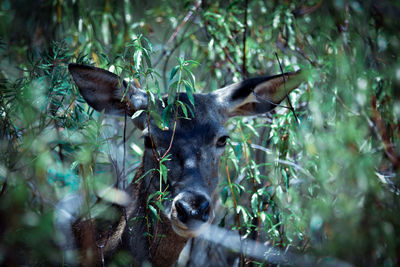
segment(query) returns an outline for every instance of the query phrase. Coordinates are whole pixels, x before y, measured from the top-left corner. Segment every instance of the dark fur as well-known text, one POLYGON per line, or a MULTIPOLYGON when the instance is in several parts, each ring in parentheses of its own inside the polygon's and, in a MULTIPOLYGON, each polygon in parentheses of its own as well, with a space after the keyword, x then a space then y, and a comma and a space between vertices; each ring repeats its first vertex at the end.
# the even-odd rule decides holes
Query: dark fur
MULTIPOLYGON (((168 188, 170 200, 163 202, 164 210, 159 221, 148 229, 144 217, 148 215, 146 204, 148 195, 160 189, 159 178, 150 173, 138 183, 132 183, 127 190, 133 201, 122 211, 120 220, 107 234, 97 235, 93 222, 86 222, 75 228, 81 245, 82 264, 87 265, 98 265, 101 260, 99 246, 104 246, 103 250, 105 257, 111 257, 117 250, 128 249, 138 265, 146 261, 156 266, 170 266, 175 262, 189 238, 198 234, 198 224, 184 221, 178 216, 181 211, 175 203, 182 201, 189 210, 198 212, 200 208, 197 199, 210 200, 210 208, 205 211, 210 218, 207 222, 211 222, 214 195, 218 180, 219 159, 224 151, 223 142, 227 135, 223 125, 229 117, 236 115, 253 115, 267 111, 274 107, 249 97, 253 89, 260 85, 258 93, 279 102, 283 100, 281 89, 283 81, 279 76, 255 78, 221 89, 209 94, 194 94, 195 106, 190 105, 187 95, 183 93, 179 95, 179 100, 185 103, 193 110, 194 116, 190 115, 190 119, 181 118, 177 121, 176 132, 173 131, 173 116, 171 117, 170 130, 160 130, 151 119, 147 126, 146 112, 134 120, 135 126, 148 132, 145 138, 145 149, 140 170, 136 174, 134 182, 148 170, 159 168, 153 153, 164 154, 170 144, 173 135, 173 144, 169 152, 170 160, 165 162, 168 172, 168 182, 161 187, 168 188), (143 234, 149 231, 155 238, 149 238, 143 234), (136 218, 135 223, 129 227, 125 224, 136 218)), ((146 108, 147 98, 144 92, 134 87, 126 88, 127 84, 120 81, 117 76, 101 69, 74 64, 70 64, 69 69, 83 97, 95 110, 117 115, 132 115, 135 111, 146 108), (126 97, 121 101, 124 91, 126 91, 126 97)), ((294 90, 294 86, 287 90, 294 90)))

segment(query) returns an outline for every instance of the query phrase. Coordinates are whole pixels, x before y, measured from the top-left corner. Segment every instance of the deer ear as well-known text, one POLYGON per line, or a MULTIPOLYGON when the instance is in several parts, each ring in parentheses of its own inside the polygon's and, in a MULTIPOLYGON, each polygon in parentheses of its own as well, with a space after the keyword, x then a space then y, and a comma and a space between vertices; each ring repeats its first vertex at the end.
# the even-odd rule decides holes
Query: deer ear
POLYGON ((221 111, 227 118, 235 116, 246 116, 255 115, 267 112, 276 107, 286 96, 289 93, 299 86, 305 79, 303 74, 299 71, 297 72, 287 73, 279 75, 251 78, 239 83, 233 84, 218 90, 213 93, 215 98, 217 101, 221 111))
POLYGON ((69 71, 78 87, 81 94, 87 103, 97 111, 105 111, 106 114, 110 114, 124 116, 126 111, 127 115, 132 116, 137 110, 146 109, 147 103, 147 98, 145 92, 131 85, 129 88, 127 82, 121 79, 116 75, 108 71, 99 68, 77 64, 69 64, 68 67, 69 71))

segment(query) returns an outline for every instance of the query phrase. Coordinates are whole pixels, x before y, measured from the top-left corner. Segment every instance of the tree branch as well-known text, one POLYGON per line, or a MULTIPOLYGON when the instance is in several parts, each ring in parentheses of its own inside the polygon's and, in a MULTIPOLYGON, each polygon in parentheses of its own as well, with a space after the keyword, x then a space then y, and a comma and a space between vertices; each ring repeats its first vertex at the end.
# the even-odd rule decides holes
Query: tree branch
POLYGON ((243 42, 243 52, 242 69, 242 73, 244 77, 242 78, 246 78, 247 77, 246 56, 246 45, 247 29, 248 25, 247 25, 248 7, 248 0, 245 0, 245 8, 244 21, 244 25, 243 42))
POLYGON ((159 57, 153 66, 154 67, 159 64, 159 63, 162 59, 167 53, 167 48, 169 44, 171 44, 178 34, 179 32, 182 28, 191 18, 193 14, 200 6, 202 2, 201 0, 197 1, 196 1, 194 5, 194 9, 191 10, 187 13, 182 21, 175 30, 168 40, 163 49, 159 57))
POLYGON ((374 129, 378 137, 382 140, 384 147, 386 155, 393 165, 394 169, 397 170, 400 166, 400 157, 393 148, 395 146, 391 143, 389 134, 385 126, 382 118, 381 115, 377 109, 377 101, 376 96, 373 96, 371 100, 372 114, 372 121, 373 121, 375 125, 374 129))

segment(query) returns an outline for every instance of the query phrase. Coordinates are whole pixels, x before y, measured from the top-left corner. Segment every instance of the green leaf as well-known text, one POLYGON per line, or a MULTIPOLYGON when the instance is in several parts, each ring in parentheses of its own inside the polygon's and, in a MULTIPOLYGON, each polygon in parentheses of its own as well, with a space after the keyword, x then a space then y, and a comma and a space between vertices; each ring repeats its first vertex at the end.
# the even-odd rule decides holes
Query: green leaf
POLYGON ((174 110, 174 106, 173 104, 169 104, 163 111, 161 119, 162 123, 165 129, 169 127, 171 115, 173 110, 174 110))
POLYGON ((244 206, 240 205, 238 205, 236 210, 237 214, 242 213, 242 215, 244 223, 248 223, 252 218, 251 214, 248 211, 244 206))
POLYGON ((131 117, 131 119, 134 119, 140 116, 145 110, 139 110, 135 112, 131 117))
POLYGON ((256 193, 252 195, 251 200, 251 206, 253 213, 253 214, 257 215, 258 213, 259 201, 258 194, 256 193))
POLYGON ((253 177, 259 185, 260 183, 261 185, 260 174, 260 173, 257 165, 254 160, 250 160, 250 167, 252 170, 253 177))
POLYGON ((160 174, 164 183, 167 183, 167 178, 168 170, 166 166, 160 163, 160 174))
POLYGON ((282 173, 285 184, 286 190, 288 190, 289 186, 289 181, 288 176, 285 170, 283 169, 282 168, 281 173, 282 173))
POLYGON ((148 206, 151 216, 153 217, 153 219, 161 220, 159 219, 161 219, 155 207, 151 205, 148 206))
POLYGON ((162 97, 161 91, 158 80, 155 80, 155 84, 158 97, 159 101, 161 101, 162 105, 162 107, 165 107, 165 104, 162 97))
POLYGON ((151 62, 150 56, 147 50, 145 49, 143 49, 144 55, 144 57, 146 61, 147 67, 150 68, 152 67, 151 62))
POLYGON ((141 61, 142 57, 142 50, 136 50, 134 54, 135 69, 138 71, 140 70, 141 61))
MULTIPOLYGON (((162 203, 162 201, 156 201, 156 203, 155 203, 157 207, 158 207, 160 211, 164 211, 164 207, 162 203)), ((160 198, 163 199, 163 197, 160 198)))
POLYGON ((157 197, 163 194, 162 193, 161 191, 155 191, 155 192, 149 195, 147 199, 147 204, 149 204, 156 195, 157 197))
MULTIPOLYGON (((161 179, 165 182, 163 183, 167 183, 167 178, 168 170, 164 163, 165 162, 170 160, 171 154, 169 154, 167 155, 161 159, 160 164, 159 172, 160 174, 160 181, 161 183, 161 179)), ((161 184, 160 186, 160 192, 161 190, 161 184)))
POLYGON ((243 123, 243 125, 244 127, 249 129, 255 136, 259 137, 259 134, 258 133, 252 125, 248 123, 243 123))
POLYGON ((170 80, 169 78, 170 82, 174 77, 176 75, 177 71, 179 68, 179 66, 175 66, 171 71, 170 76, 170 80))
POLYGON ((139 147, 139 146, 134 143, 133 142, 130 146, 135 153, 140 156, 143 156, 143 152, 142 148, 139 147))
POLYGON ((200 65, 200 63, 194 60, 186 60, 185 62, 195 65, 200 65))
POLYGON ((192 88, 185 79, 183 82, 185 87, 186 92, 189 100, 194 107, 195 103, 195 102, 192 88))
POLYGON ((186 105, 182 102, 178 100, 176 103, 180 106, 184 114, 185 118, 188 118, 188 115, 186 105))
POLYGON ((163 123, 162 125, 162 120, 160 114, 157 114, 159 113, 152 110, 150 112, 151 117, 152 117, 154 122, 156 123, 157 127, 163 130, 164 130, 163 123))
MULTIPOLYGON (((237 160, 233 157, 229 157, 230 160, 234 166, 235 169, 238 173, 239 169, 238 160, 237 160)), ((234 155, 232 152, 233 156, 234 156, 234 155)))
POLYGON ((221 200, 223 204, 225 204, 229 195, 230 188, 228 187, 230 186, 225 186, 221 192, 221 200))
POLYGON ((266 218, 266 213, 267 212, 264 211, 260 212, 260 216, 261 222, 265 222, 266 218))
POLYGON ((195 77, 193 73, 186 67, 184 67, 184 69, 186 72, 190 80, 193 91, 197 91, 195 89, 195 77))
POLYGON ((177 91, 178 81, 176 81, 172 83, 169 87, 168 100, 168 104, 173 104, 175 101, 177 91))

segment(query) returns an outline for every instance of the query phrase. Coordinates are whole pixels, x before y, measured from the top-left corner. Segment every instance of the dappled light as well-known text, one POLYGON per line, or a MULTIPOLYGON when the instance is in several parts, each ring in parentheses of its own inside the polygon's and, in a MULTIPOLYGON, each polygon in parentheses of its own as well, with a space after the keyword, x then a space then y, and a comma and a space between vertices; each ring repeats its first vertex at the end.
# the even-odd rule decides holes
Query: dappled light
POLYGON ((0 266, 149 266, 370 266, 400 266, 400 260, 400 92, 400 75, 398 21, 400 6, 396 1, 247 1, 160 1, 63 0, 47 1, 2 0, 0 7, 0 266))

